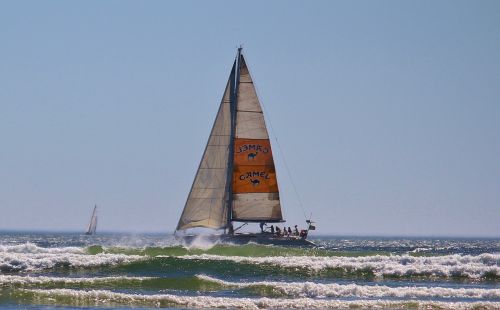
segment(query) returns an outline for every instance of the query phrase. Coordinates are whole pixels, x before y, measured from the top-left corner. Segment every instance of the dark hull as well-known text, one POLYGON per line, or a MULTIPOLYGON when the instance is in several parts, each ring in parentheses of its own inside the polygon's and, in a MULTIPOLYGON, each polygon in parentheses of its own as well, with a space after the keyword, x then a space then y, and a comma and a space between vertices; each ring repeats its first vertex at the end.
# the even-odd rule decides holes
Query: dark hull
POLYGON ((293 247, 315 247, 316 245, 309 240, 294 236, 290 237, 277 237, 271 234, 262 234, 247 233, 243 234, 226 235, 224 234, 218 235, 194 235, 178 236, 178 238, 184 242, 187 246, 194 244, 198 240, 223 243, 245 245, 243 244, 253 243, 267 245, 271 245, 293 247))

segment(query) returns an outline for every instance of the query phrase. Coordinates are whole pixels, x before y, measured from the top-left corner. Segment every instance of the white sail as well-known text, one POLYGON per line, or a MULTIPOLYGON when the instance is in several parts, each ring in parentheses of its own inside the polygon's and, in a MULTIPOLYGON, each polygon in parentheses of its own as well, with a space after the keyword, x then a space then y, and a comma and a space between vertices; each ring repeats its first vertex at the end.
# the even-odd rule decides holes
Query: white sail
POLYGON ((86 232, 87 235, 93 235, 96 233, 97 221, 97 206, 95 206, 93 210, 93 211, 90 222, 88 228, 86 232))
POLYGON ((177 231, 189 228, 200 227, 217 229, 226 227, 228 211, 227 202, 227 187, 229 150, 231 134, 231 113, 230 109, 231 87, 235 74, 235 66, 234 64, 209 138, 182 214, 177 227, 177 231))
POLYGON ((243 55, 240 55, 239 68, 239 80, 237 96, 235 146, 233 184, 232 221, 281 221, 282 217, 277 180, 271 147, 262 109, 257 96, 255 88, 243 55))
POLYGON ((236 138, 259 139, 269 139, 268 133, 265 124, 263 112, 257 96, 255 88, 243 55, 240 55, 240 74, 238 86, 237 105, 236 138))

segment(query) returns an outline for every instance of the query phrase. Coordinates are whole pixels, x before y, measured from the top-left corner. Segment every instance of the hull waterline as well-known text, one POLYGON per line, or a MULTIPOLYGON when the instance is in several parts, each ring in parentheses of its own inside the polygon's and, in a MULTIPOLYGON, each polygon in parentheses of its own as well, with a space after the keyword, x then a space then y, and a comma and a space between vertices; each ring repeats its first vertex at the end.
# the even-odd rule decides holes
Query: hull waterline
POLYGON ((250 243, 291 247, 314 247, 318 246, 311 241, 303 238, 295 237, 277 237, 273 235, 264 233, 264 234, 247 233, 243 234, 238 234, 230 235, 226 234, 198 235, 193 235, 177 236, 177 239, 188 245, 192 245, 198 241, 206 241, 215 243, 219 242, 220 243, 235 244, 242 245, 250 243))

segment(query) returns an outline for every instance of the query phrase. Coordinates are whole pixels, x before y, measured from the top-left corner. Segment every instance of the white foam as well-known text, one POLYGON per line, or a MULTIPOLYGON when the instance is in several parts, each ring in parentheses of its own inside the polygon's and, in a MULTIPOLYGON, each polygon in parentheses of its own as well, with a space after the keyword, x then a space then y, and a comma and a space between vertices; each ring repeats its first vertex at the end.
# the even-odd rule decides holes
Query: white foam
POLYGON ((500 309, 500 302, 452 302, 420 301, 416 300, 406 301, 372 300, 348 300, 350 301, 303 298, 287 299, 255 298, 237 298, 202 296, 180 296, 168 294, 148 295, 119 293, 103 290, 96 290, 86 291, 66 289, 59 289, 43 290, 37 289, 35 290, 24 290, 24 292, 33 293, 40 297, 45 297, 60 304, 55 298, 59 297, 68 298, 64 302, 72 302, 80 305, 84 302, 91 304, 102 305, 108 303, 119 303, 131 305, 141 305, 146 304, 154 306, 165 306, 165 304, 170 304, 192 308, 227 308, 250 309, 265 309, 269 308, 278 309, 317 309, 376 308, 407 309, 410 305, 415 308, 424 309, 430 308, 451 309, 500 309))
POLYGON ((24 253, 0 252, 0 272, 32 271, 60 267, 69 267, 80 268, 123 264, 145 259, 145 256, 117 254, 102 254, 93 255, 77 254, 65 252, 29 253, 24 253))
POLYGON ((336 283, 326 284, 310 282, 272 282, 268 281, 250 282, 231 282, 218 279, 203 275, 196 275, 200 279, 216 283, 223 286, 239 288, 247 288, 267 286, 280 293, 292 297, 351 297, 374 298, 396 297, 399 298, 428 298, 432 297, 449 298, 500 298, 500 289, 464 288, 422 287, 413 286, 391 287, 380 285, 337 284, 336 283))
POLYGON ((270 257, 219 256, 215 255, 201 254, 203 255, 193 255, 179 256, 180 259, 195 260, 208 260, 231 261, 239 263, 258 264, 266 264, 289 268, 297 268, 306 269, 317 272, 328 269, 341 269, 347 271, 354 271, 369 270, 379 277, 390 276, 420 276, 443 277, 468 277, 473 279, 477 279, 486 275, 490 275, 500 276, 500 254, 482 254, 477 256, 465 255, 454 255, 423 257, 417 257, 406 255, 398 255, 384 256, 378 255, 372 256, 350 257, 325 257, 303 256, 270 257))
POLYGON ((17 245, 0 245, 0 253, 30 253, 34 254, 41 253, 49 253, 53 254, 64 253, 85 254, 86 253, 84 248, 76 247, 70 247, 48 248, 40 247, 30 242, 25 243, 17 245))
POLYGON ((89 278, 81 277, 60 277, 38 276, 28 276, 6 275, 0 275, 0 286, 5 285, 31 285, 54 284, 94 284, 116 282, 124 281, 137 282, 141 282, 146 280, 157 279, 152 277, 132 277, 124 276, 102 277, 93 277, 89 278))

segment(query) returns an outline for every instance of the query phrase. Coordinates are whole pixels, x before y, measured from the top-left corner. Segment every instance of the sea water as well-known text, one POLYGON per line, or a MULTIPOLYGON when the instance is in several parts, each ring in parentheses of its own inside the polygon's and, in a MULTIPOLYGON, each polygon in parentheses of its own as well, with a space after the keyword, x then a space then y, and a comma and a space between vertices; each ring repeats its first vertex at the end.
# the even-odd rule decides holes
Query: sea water
POLYGON ((246 245, 212 244, 200 240, 191 247, 185 246, 169 234, 100 234, 95 236, 67 233, 42 233, 2 232, 0 236, 0 307, 11 309, 150 308, 162 307, 176 309, 219 308, 242 309, 373 309, 500 309, 500 239, 400 238, 375 238, 322 236, 313 238, 319 248, 288 248, 250 244, 246 245))

